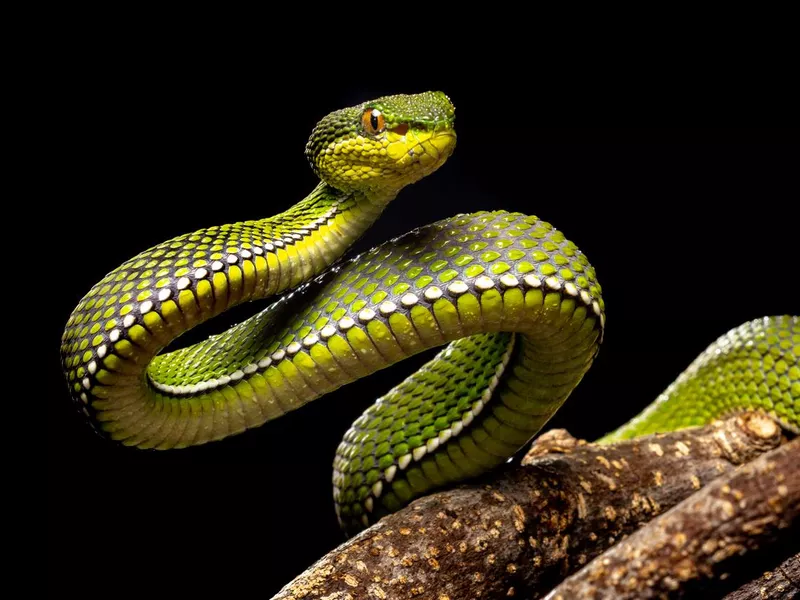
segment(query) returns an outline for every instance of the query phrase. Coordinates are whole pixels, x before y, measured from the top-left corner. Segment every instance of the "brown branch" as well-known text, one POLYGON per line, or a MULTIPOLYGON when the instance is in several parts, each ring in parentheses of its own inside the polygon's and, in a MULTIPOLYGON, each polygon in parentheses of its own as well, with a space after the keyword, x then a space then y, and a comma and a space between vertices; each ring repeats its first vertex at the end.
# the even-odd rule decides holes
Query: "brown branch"
POLYGON ((540 597, 564 578, 641 525, 680 502, 712 480, 780 444, 780 427, 765 417, 747 414, 703 428, 691 429, 605 446, 584 444, 560 430, 543 435, 520 466, 509 467, 493 475, 490 480, 424 497, 386 518, 334 550, 285 587, 275 598, 286 599, 430 598, 434 599, 540 597))
POLYGON ((788 558, 775 568, 766 572, 760 577, 743 585, 738 589, 725 596, 722 600, 763 600, 767 598, 773 600, 788 600, 800 595, 800 553, 788 558))
POLYGON ((565 600, 573 598, 599 599, 670 598, 683 597, 695 584, 719 578, 730 571, 740 557, 776 539, 800 514, 800 471, 795 467, 800 461, 800 438, 762 456, 719 479, 642 528, 563 582, 548 596, 548 600, 565 600))

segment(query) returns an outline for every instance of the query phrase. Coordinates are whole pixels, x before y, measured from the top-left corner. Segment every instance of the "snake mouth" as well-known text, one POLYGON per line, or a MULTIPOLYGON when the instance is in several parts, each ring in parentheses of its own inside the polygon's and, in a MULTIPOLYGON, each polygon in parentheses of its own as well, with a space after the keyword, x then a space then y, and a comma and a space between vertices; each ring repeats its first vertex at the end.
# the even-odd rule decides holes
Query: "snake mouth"
POLYGON ((390 130, 389 139, 390 143, 387 149, 388 155, 394 160, 395 168, 402 171, 411 168, 421 168, 426 174, 436 169, 444 163, 454 150, 457 138, 454 129, 422 128, 407 128, 405 133, 401 136, 396 130, 390 130))
POLYGON ((450 156, 455 148, 456 140, 456 136, 454 132, 438 132, 428 140, 422 141, 409 148, 408 153, 409 157, 414 157, 416 153, 423 152, 430 155, 436 162, 442 162, 450 156))

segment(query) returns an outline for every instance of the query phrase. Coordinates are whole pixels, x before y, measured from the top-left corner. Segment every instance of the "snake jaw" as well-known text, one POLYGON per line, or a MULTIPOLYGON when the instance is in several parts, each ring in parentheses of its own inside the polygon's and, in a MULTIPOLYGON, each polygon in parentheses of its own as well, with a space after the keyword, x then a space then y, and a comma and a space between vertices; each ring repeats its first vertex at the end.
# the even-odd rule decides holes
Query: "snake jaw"
POLYGON ((447 160, 454 150, 456 143, 456 136, 453 130, 415 130, 411 129, 407 134, 400 136, 389 131, 387 137, 389 143, 387 147, 387 155, 395 161, 394 168, 399 179, 406 179, 409 183, 413 183, 437 170, 447 160))

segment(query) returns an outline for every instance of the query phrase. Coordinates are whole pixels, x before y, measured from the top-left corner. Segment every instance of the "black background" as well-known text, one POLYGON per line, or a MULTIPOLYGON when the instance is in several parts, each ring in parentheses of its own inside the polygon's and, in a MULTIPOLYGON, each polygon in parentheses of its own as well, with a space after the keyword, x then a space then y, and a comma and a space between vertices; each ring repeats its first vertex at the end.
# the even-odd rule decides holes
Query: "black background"
POLYGON ((290 207, 312 189, 316 181, 302 154, 312 124, 329 111, 383 94, 442 89, 457 106, 458 148, 438 173, 405 190, 358 245, 361 250, 417 226, 460 212, 502 208, 535 214, 560 228, 590 257, 604 290, 608 312, 606 340, 593 368, 551 424, 588 438, 596 437, 639 412, 714 338, 746 320, 769 314, 797 313, 798 197, 798 147, 787 129, 579 128, 572 124, 608 122, 598 117, 582 120, 581 108, 598 89, 557 106, 557 93, 511 77, 391 76, 322 82, 313 72, 278 72, 229 52, 221 58, 172 48, 169 52, 98 56, 74 63, 70 83, 61 89, 55 150, 62 164, 52 176, 59 191, 52 225, 61 250, 48 305, 57 302, 56 321, 50 326, 47 383, 50 436, 50 579, 63 594, 175 596, 257 593, 266 598, 341 541, 331 501, 331 461, 341 435, 366 406, 428 357, 418 357, 343 389, 255 431, 201 448, 161 453, 119 449, 98 438, 74 415, 59 371, 58 338, 71 309, 91 285, 126 258, 169 237, 204 226, 271 215, 290 207))

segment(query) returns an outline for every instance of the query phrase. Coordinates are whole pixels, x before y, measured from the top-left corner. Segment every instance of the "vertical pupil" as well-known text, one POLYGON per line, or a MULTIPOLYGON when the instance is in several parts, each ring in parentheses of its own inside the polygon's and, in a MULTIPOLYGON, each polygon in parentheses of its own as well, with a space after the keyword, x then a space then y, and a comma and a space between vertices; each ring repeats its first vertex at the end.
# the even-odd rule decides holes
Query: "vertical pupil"
POLYGON ((379 115, 374 112, 370 114, 370 123, 372 127, 372 129, 377 131, 379 127, 378 116, 379 115))

